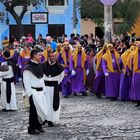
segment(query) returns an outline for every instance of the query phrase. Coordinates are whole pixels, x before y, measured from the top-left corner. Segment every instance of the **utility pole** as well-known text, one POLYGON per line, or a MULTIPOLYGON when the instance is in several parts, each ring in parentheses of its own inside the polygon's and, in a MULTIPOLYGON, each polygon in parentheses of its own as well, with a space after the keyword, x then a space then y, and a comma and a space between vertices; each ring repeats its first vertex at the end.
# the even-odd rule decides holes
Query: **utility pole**
POLYGON ((113 32, 113 27, 112 12, 112 5, 104 5, 104 22, 105 32, 104 39, 105 37, 105 42, 111 42, 111 40, 113 32))
POLYGON ((73 0, 73 33, 77 34, 76 33, 76 26, 77 22, 76 9, 76 0, 73 0))
POLYGON ((111 42, 111 40, 113 32, 113 26, 112 11, 112 7, 116 2, 118 0, 100 0, 104 5, 104 21, 105 35, 104 36, 105 42, 111 42))

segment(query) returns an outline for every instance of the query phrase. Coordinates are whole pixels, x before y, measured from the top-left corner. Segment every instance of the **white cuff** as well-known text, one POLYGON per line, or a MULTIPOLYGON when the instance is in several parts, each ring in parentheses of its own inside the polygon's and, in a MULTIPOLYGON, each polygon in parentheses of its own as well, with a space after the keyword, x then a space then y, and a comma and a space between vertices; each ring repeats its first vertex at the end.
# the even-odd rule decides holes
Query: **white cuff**
POLYGON ((109 73, 105 73, 105 76, 109 76, 109 73))

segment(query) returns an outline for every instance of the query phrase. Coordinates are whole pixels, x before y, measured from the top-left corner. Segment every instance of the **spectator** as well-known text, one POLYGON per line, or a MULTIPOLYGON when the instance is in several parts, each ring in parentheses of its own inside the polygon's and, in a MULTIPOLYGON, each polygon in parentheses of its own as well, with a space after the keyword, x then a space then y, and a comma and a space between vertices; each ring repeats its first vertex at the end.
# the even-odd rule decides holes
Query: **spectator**
POLYGON ((53 51, 55 51, 57 47, 57 43, 55 41, 54 42, 50 36, 47 36, 46 38, 46 42, 48 45, 49 43, 53 51))

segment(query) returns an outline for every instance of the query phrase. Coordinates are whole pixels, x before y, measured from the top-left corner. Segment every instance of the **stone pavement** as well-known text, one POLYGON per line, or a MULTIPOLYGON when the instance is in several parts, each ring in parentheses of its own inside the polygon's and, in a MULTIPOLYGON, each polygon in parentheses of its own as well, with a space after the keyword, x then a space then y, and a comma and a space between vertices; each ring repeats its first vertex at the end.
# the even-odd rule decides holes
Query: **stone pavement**
POLYGON ((74 96, 70 98, 66 99, 62 97, 61 99, 62 103, 61 114, 61 121, 56 126, 52 128, 45 126, 45 133, 38 135, 27 135, 28 117, 28 111, 24 107, 22 99, 22 95, 20 90, 22 90, 21 86, 18 86, 17 94, 18 106, 18 111, 14 112, 4 112, 0 111, 0 140, 140 140, 140 108, 135 108, 133 103, 129 102, 122 102, 118 101, 112 102, 107 99, 98 99, 91 95, 86 97, 78 96, 74 96))

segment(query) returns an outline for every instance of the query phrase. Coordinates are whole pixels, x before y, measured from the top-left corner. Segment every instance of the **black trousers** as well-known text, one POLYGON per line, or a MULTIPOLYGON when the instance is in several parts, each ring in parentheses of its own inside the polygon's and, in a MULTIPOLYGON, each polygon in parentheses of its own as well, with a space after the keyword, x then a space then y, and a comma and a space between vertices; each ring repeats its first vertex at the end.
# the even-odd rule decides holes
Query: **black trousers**
POLYGON ((38 118, 37 112, 33 101, 32 94, 29 99, 30 106, 29 117, 29 125, 30 129, 40 129, 41 128, 41 124, 39 123, 38 118))

